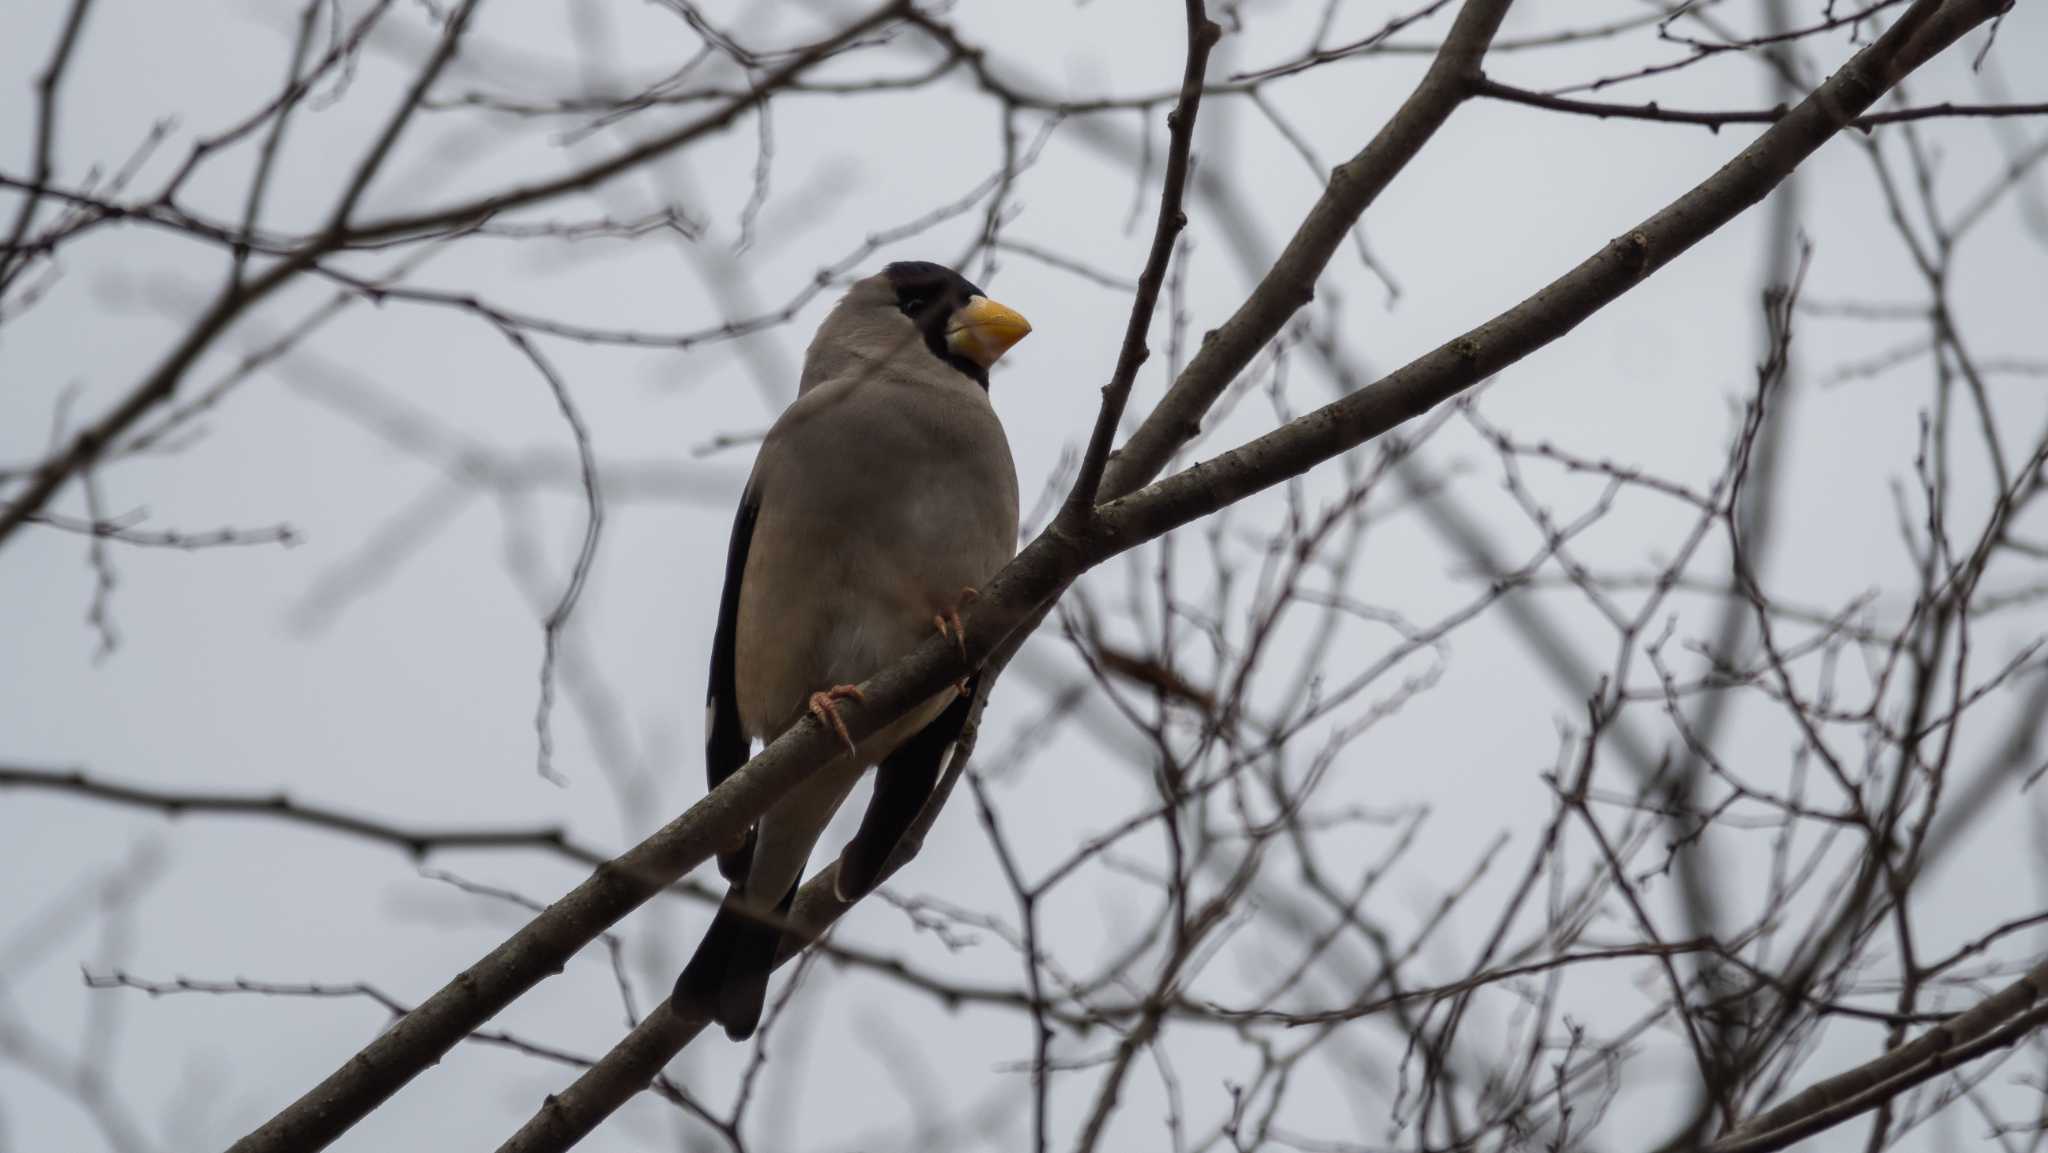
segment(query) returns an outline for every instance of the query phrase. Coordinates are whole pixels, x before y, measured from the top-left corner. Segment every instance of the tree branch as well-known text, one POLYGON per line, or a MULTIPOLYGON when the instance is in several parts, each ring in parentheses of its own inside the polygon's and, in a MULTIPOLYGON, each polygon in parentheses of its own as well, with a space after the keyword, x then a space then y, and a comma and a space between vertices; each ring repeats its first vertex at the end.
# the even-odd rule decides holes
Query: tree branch
MULTIPOLYGON (((550 1153, 570 1148, 624 1104, 655 1081, 664 1067, 703 1030, 708 1020, 678 1009, 671 999, 656 1008, 563 1092, 546 1097, 537 1113, 499 1147, 498 1153, 550 1153)), ((779 968, 812 947, 853 905, 836 895, 837 861, 804 883, 793 902, 786 931, 779 944, 775 966, 779 968)), ((941 781, 883 869, 877 888, 914 858, 974 752, 988 692, 984 686, 950 757, 941 781)))
POLYGON ((2048 973, 2046 961, 1971 1009, 1866 1064, 1810 1086, 1782 1104, 1751 1119, 1728 1138, 1707 1147, 1707 1153, 1767 1153, 1784 1148, 1868 1110, 1957 1065, 2018 1042, 2048 1022, 2048 973))
POLYGON ((1176 240, 1187 224, 1183 201, 1190 165, 1189 155, 1210 52, 1221 36, 1222 28, 1209 20, 1201 0, 1187 0, 1188 45, 1181 91, 1176 105, 1168 117, 1170 144, 1153 239, 1136 291, 1120 353, 1110 382, 1104 387, 1101 409, 1062 515, 1069 531, 1084 530, 1092 516, 1107 460, 1138 371, 1150 356, 1147 336, 1176 240))
MULTIPOLYGON (((1483 78, 1475 86, 1474 95, 1551 111, 1607 119, 1623 119, 1702 126, 1714 131, 1731 124, 1772 124, 1788 114, 1784 106, 1764 109, 1696 110, 1668 108, 1654 102, 1631 104, 1582 100, 1529 90, 1483 78)), ((1860 115, 1847 125, 1865 131, 1879 126, 1940 118, 2002 118, 2048 116, 2048 102, 1985 104, 1944 102, 1939 104, 1894 109, 1860 115)))
MULTIPOLYGON (((1763 198, 1787 175, 1913 69, 2010 6, 2010 0, 1918 0, 1887 31, 1713 175, 1567 273, 1508 310, 1362 389, 1233 450, 1104 507, 1103 533, 1113 553, 1186 524, 1315 466, 1431 409, 1559 338, 1763 198)), ((1225 388, 1226 379, 1200 381, 1196 388, 1225 388)), ((1197 367, 1193 363, 1173 392, 1181 393, 1197 367)), ((1175 403, 1171 393, 1160 411, 1175 403)))
POLYGON ((0 789, 29 788, 73 794, 104 802, 156 810, 170 817, 192 814, 273 818, 328 830, 395 847, 419 857, 434 851, 513 848, 542 848, 577 863, 595 867, 606 860, 603 854, 570 840, 562 827, 444 828, 403 826, 340 810, 296 801, 282 793, 264 796, 224 793, 176 792, 97 778, 77 770, 53 770, 0 764, 0 789))
POLYGON ((1416 89, 1361 152, 1332 172, 1328 186, 1264 278, 1236 312, 1207 338, 1156 408, 1108 462, 1107 487, 1112 497, 1130 493, 1160 473, 1174 453, 1197 434, 1202 418, 1230 384, 1294 313, 1313 299, 1315 282, 1364 212, 1471 93, 1484 55, 1512 0, 1471 0, 1462 7, 1436 58, 1416 89))
POLYGON ((29 262, 29 250, 24 244, 43 194, 54 172, 54 139, 58 106, 57 95, 92 0, 73 0, 49 62, 36 79, 38 109, 33 167, 28 188, 6 241, 0 248, 0 293, 29 262))

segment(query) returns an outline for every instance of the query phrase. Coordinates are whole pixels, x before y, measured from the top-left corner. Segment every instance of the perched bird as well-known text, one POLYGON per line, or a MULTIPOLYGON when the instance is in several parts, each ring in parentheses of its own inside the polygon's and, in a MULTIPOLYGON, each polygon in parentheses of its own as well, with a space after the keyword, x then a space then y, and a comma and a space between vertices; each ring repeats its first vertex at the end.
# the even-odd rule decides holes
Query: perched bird
POLYGON ((718 1020, 733 1040, 748 1038, 758 1024, 780 932, 814 844, 868 765, 879 764, 873 799, 841 858, 836 887, 842 899, 866 893, 927 798, 968 710, 964 685, 947 689, 856 746, 834 709, 836 701, 860 697, 858 685, 938 632, 960 643, 958 608, 1015 554, 1019 510, 1014 461, 988 394, 988 368, 1031 329, 1028 323, 947 266, 901 261, 855 283, 820 326, 806 354, 798 396, 766 433, 734 523, 710 665, 707 701, 707 772, 712 789, 747 762, 753 737, 770 742, 809 713, 837 730, 847 750, 777 799, 746 837, 718 857, 730 889, 706 935, 675 985, 674 1004, 718 1020))

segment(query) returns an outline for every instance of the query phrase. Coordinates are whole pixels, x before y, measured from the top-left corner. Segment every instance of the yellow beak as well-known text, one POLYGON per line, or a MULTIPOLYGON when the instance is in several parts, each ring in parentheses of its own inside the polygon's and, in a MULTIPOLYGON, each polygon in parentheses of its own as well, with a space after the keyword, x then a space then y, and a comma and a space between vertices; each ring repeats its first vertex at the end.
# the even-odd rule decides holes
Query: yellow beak
POLYGON ((1015 344, 1031 332, 1031 325, 1015 310, 981 296, 974 296, 949 319, 946 337, 949 349, 986 369, 1015 344))

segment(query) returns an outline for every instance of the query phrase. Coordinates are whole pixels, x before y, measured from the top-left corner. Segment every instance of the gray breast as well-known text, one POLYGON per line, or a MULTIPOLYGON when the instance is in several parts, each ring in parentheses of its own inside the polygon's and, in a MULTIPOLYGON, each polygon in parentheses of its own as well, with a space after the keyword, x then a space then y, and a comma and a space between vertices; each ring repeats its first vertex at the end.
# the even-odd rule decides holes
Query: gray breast
POLYGON ((765 438, 752 483, 760 509, 742 584, 735 646, 738 700, 743 724, 753 736, 773 737, 800 715, 807 696, 832 684, 861 682, 932 635, 934 615, 956 607, 962 588, 983 585, 1014 553, 1018 511, 1017 485, 1007 440, 985 393, 969 380, 934 362, 939 374, 875 371, 814 385, 787 410, 765 438))

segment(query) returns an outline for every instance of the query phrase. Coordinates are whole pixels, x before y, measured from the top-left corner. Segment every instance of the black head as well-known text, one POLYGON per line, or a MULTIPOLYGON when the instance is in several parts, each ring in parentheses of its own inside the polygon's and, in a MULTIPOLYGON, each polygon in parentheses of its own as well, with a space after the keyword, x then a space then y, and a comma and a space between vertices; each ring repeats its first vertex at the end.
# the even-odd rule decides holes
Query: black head
POLYGON ((895 291, 897 306, 918 329, 928 349, 936 356, 986 388, 989 383, 987 369, 976 361, 955 351, 948 339, 948 326, 955 313, 967 306, 970 299, 984 295, 979 288, 951 268, 931 262, 904 261, 888 264, 882 271, 895 291))

